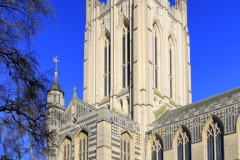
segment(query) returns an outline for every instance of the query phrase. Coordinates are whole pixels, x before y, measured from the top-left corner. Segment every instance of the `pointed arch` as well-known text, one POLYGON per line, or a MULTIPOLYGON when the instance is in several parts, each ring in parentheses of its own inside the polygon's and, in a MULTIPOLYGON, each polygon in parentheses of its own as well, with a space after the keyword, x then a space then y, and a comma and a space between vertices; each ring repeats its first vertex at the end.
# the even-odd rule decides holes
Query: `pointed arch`
POLYGON ((156 26, 158 29, 161 35, 162 35, 163 29, 163 28, 159 19, 155 20, 154 19, 152 26, 156 26))
POLYGON ((72 139, 68 136, 67 136, 62 140, 61 145, 61 160, 64 160, 71 159, 72 155, 71 151, 72 149, 72 139))
POLYGON ((183 159, 187 160, 191 160, 191 147, 192 139, 190 131, 186 126, 182 125, 180 126, 179 126, 175 133, 173 141, 174 155, 174 159, 177 160, 183 160, 183 159))
POLYGON ((163 80, 162 77, 164 76, 160 76, 161 74, 161 70, 163 67, 163 60, 161 58, 161 53, 163 53, 162 38, 162 28, 159 27, 161 26, 159 21, 160 20, 153 22, 152 39, 152 46, 153 50, 152 51, 152 57, 150 58, 153 63, 153 88, 157 89, 158 90, 162 88, 160 82, 164 81, 163 80))
POLYGON ((87 131, 85 129, 81 129, 77 135, 76 137, 75 144, 75 157, 77 157, 77 159, 81 160, 85 160, 83 159, 87 160, 88 158, 88 140, 89 142, 88 138, 88 134, 89 135, 87 131))
POLYGON ((99 68, 103 68, 103 70, 99 72, 101 72, 103 76, 102 83, 103 89, 100 91, 104 98, 110 95, 111 83, 111 44, 110 35, 109 31, 105 28, 102 33, 99 39, 100 45, 99 50, 101 54, 99 55, 103 58, 99 58, 98 64, 99 62, 99 66, 100 64, 99 68))
POLYGON ((121 156, 121 160, 126 160, 126 159, 130 160, 134 160, 134 140, 132 135, 129 131, 125 131, 121 133, 121 139, 120 146, 121 154, 120 152, 121 156))
POLYGON ((224 158, 224 126, 221 120, 216 116, 212 115, 206 122, 203 128, 202 135, 203 139, 204 151, 204 159, 212 160, 214 159, 223 160, 224 158))
POLYGON ((122 88, 126 88, 126 87, 130 86, 130 37, 129 24, 125 18, 123 18, 120 24, 121 24, 118 29, 120 29, 119 32, 119 37, 121 37, 121 52, 122 58, 121 56, 122 63, 121 61, 122 78, 122 88))
POLYGON ((147 155, 148 153, 147 158, 148 156, 147 160, 163 160, 163 151, 164 147, 163 145, 163 141, 160 135, 159 135, 155 133, 150 139, 147 145, 147 155))
POLYGON ((168 55, 169 63, 168 61, 169 67, 169 72, 168 70, 169 80, 169 95, 170 99, 176 100, 176 88, 177 90, 175 83, 176 85, 178 70, 177 72, 178 66, 177 68, 178 64, 178 58, 176 46, 176 41, 173 35, 171 35, 170 37, 169 35, 168 42, 168 55))
POLYGON ((117 26, 117 31, 121 31, 123 27, 124 28, 125 26, 129 26, 130 22, 129 21, 126 17, 122 16, 119 21, 119 22, 117 26))

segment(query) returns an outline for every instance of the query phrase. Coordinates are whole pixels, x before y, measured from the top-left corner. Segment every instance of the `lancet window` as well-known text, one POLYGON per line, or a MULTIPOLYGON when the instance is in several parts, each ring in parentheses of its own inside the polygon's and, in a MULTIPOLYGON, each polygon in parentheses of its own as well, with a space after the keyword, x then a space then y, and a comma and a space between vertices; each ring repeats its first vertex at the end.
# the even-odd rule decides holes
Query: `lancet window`
POLYGON ((81 131, 83 132, 80 132, 77 138, 77 143, 76 152, 78 153, 77 158, 78 156, 78 160, 87 160, 88 158, 88 135, 85 131, 81 131))
POLYGON ((155 34, 153 38, 154 44, 154 49, 153 53, 154 52, 153 57, 154 61, 153 63, 154 69, 154 86, 157 90, 158 88, 158 38, 157 33, 155 30, 155 34))
POLYGON ((55 99, 52 101, 56 103, 56 94, 54 94, 53 98, 55 99))
POLYGON ((110 95, 111 81, 111 56, 110 47, 110 43, 109 39, 107 39, 105 40, 104 49, 104 96, 106 96, 110 95))
POLYGON ((124 27, 123 29, 122 38, 122 83, 124 89, 125 87, 130 85, 130 36, 129 29, 128 27, 124 27))
POLYGON ((61 147, 62 153, 61 151, 62 155, 62 160, 71 160, 71 139, 67 137, 62 141, 61 147))
POLYGON ((219 123, 213 120, 210 124, 208 129, 207 132, 207 150, 208 160, 223 160, 223 151, 224 153, 223 146, 223 132, 221 127, 219 123))
POLYGON ((173 96, 173 71, 172 56, 172 49, 170 44, 169 58, 170 61, 169 62, 170 68, 169 66, 170 72, 170 98, 174 97, 173 96))
POLYGON ((178 156, 178 160, 191 160, 191 142, 190 137, 188 133, 189 132, 183 131, 181 133, 180 131, 177 141, 177 146, 178 156))
POLYGON ((163 160, 163 147, 162 143, 159 138, 155 137, 153 140, 151 147, 151 160, 163 160))
POLYGON ((131 151, 132 153, 132 144, 133 146, 132 142, 132 139, 128 133, 124 133, 123 135, 122 133, 121 140, 121 160, 131 160, 132 155, 131 151))

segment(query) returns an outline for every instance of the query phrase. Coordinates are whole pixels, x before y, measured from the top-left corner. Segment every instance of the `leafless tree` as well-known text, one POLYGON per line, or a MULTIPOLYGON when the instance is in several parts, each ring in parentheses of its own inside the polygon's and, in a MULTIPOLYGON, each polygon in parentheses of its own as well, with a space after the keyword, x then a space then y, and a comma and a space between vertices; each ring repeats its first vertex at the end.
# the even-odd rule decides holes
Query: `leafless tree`
POLYGON ((45 137, 50 135, 45 129, 46 111, 46 102, 47 90, 49 83, 46 73, 41 73, 38 69, 39 65, 37 60, 38 58, 36 52, 32 48, 32 40, 36 37, 38 32, 43 30, 44 22, 49 19, 54 22, 55 11, 53 9, 49 0, 0 0, 0 78, 0 129, 0 133, 4 127, 6 131, 10 131, 12 126, 16 125, 20 127, 20 129, 31 135, 32 139, 44 147, 45 137))

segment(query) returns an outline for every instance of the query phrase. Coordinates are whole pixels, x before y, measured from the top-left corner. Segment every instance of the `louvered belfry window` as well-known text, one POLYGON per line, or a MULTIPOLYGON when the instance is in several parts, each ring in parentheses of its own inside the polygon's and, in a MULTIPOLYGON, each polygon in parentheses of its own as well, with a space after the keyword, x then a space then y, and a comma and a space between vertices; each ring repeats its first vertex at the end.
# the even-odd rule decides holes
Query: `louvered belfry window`
POLYGON ((207 132, 207 150, 208 160, 222 160, 224 159, 223 140, 223 134, 222 129, 219 123, 218 122, 213 120, 210 124, 208 129, 207 132))
POLYGON ((111 60, 110 43, 109 39, 107 39, 105 40, 104 49, 104 95, 105 97, 110 95, 111 83, 111 60))
POLYGON ((163 160, 163 147, 162 143, 159 138, 155 137, 152 142, 151 149, 151 160, 163 160))
POLYGON ((88 136, 86 132, 85 131, 81 131, 77 137, 78 153, 78 160, 87 160, 88 158, 88 136))
POLYGON ((129 29, 128 27, 124 27, 123 29, 122 40, 122 87, 124 88, 128 86, 130 86, 130 34, 129 29))
POLYGON ((154 78, 154 88, 157 89, 158 89, 158 40, 157 33, 155 30, 155 34, 153 38, 153 47, 154 45, 153 49, 154 47, 153 52, 154 52, 153 55, 153 62, 154 60, 153 64, 154 68, 153 74, 154 78))
POLYGON ((179 134, 177 141, 178 158, 178 160, 191 160, 191 142, 190 137, 188 133, 189 132, 183 131, 179 134))
POLYGON ((170 98, 174 97, 173 96, 173 88, 172 87, 173 83, 173 79, 172 66, 172 50, 170 45, 170 51, 169 56, 170 54, 169 59, 170 57, 170 63, 169 61, 170 65, 170 98))

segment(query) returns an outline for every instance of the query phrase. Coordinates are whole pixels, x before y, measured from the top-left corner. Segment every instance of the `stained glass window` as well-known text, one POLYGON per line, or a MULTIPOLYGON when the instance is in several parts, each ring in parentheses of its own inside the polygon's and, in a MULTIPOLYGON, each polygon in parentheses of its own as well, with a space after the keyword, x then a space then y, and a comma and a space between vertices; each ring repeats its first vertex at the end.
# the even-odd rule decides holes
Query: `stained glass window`
POLYGON ((61 145, 62 155, 61 153, 62 158, 60 159, 66 160, 71 159, 71 139, 67 137, 62 141, 61 145))
POLYGON ((78 145, 79 147, 78 151, 79 149, 78 156, 79 158, 77 159, 82 160, 87 160, 88 156, 88 136, 86 132, 84 131, 82 131, 82 133, 81 131, 77 137, 77 144, 80 144, 78 145))
POLYGON ((120 146, 121 152, 121 160, 130 160, 131 158, 131 149, 132 151, 131 146, 132 140, 129 134, 128 133, 124 133, 123 135, 122 133, 121 140, 121 148, 120 146))
POLYGON ((183 131, 181 132, 180 132, 177 140, 177 144, 178 156, 178 160, 191 160, 191 144, 190 137, 188 133, 189 132, 183 131))
POLYGON ((151 160, 163 160, 163 149, 162 145, 163 147, 162 143, 159 138, 155 137, 154 137, 152 142, 151 151, 151 160))
POLYGON ((225 159, 223 157, 224 153, 223 146, 223 138, 222 129, 218 122, 214 121, 209 125, 209 127, 207 131, 207 146, 208 160, 212 160, 217 159, 217 160, 221 160, 225 159))

